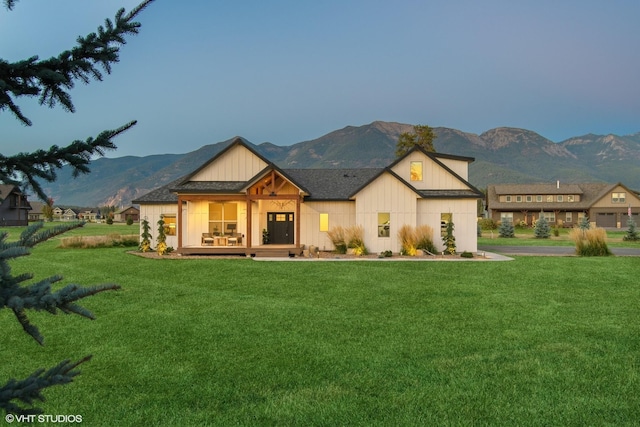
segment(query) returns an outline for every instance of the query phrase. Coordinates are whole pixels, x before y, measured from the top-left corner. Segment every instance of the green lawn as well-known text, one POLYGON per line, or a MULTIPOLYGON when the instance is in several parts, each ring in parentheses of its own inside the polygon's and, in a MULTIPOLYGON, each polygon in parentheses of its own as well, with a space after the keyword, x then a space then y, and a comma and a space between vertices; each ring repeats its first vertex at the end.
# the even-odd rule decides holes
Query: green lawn
POLYGON ((22 330, 10 311, 0 311, 0 327, 5 332, 0 351, 0 378, 23 377, 40 367, 50 367, 64 359, 95 355, 74 383, 47 391, 46 414, 81 414, 85 426, 313 425, 504 425, 531 426, 636 425, 640 417, 640 289, 638 282, 639 257, 519 257, 507 262, 259 262, 246 259, 153 260, 127 254, 125 249, 62 250, 52 241, 35 248, 34 255, 12 262, 14 272, 32 271, 37 278, 60 273, 67 283, 95 284, 113 281, 122 285, 123 291, 100 294, 83 303, 99 317, 95 322, 73 316, 34 313, 30 316, 46 338, 46 347, 40 347, 22 330))

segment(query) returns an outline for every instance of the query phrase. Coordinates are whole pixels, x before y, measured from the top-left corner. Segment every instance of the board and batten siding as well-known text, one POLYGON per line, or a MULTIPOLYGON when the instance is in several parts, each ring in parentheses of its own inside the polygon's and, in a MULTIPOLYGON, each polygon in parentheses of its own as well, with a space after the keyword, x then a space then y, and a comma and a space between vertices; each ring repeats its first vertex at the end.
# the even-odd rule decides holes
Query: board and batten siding
POLYGON ((454 236, 456 239, 456 248, 457 252, 469 251, 474 253, 477 252, 477 203, 476 199, 447 199, 443 200, 435 199, 422 199, 418 201, 418 225, 427 225, 433 228, 434 232, 433 242, 436 247, 441 251, 445 249, 442 239, 440 223, 442 214, 452 213, 454 226, 454 236))
POLYGON ((261 159, 242 146, 236 146, 223 153, 211 163, 206 166, 189 179, 193 181, 248 181, 265 168, 268 165, 261 159))
POLYGON ((463 179, 468 181, 468 162, 466 161, 452 159, 446 158, 438 158, 438 160, 444 164, 463 179))
POLYGON ((329 230, 336 226, 349 227, 355 225, 355 202, 351 201, 335 201, 331 202, 327 201, 323 202, 306 202, 301 205, 301 243, 307 247, 313 245, 317 247, 321 250, 331 251, 335 248, 326 231, 320 231, 320 214, 328 214, 328 224, 329 230))
MULTIPOLYGON (((177 219, 177 205, 175 204, 140 204, 140 236, 142 233, 142 222, 145 218, 148 221, 150 229, 149 231, 152 236, 151 245, 154 249, 157 245, 156 237, 157 239, 158 222, 162 215, 175 215, 177 219)), ((166 236, 166 243, 168 247, 178 248, 178 236, 177 234, 173 236, 166 236)), ((180 233, 178 229, 176 233, 180 233)))
POLYGON ((365 235, 365 245, 370 253, 378 253, 389 250, 397 253, 400 249, 398 237, 398 231, 402 225, 406 224, 415 227, 416 222, 418 194, 388 173, 384 173, 356 194, 356 224, 364 226, 365 235), (390 232, 389 237, 378 237, 378 213, 390 213, 390 232))
MULTIPOLYGON (((403 179, 418 189, 426 190, 441 189, 467 189, 467 186, 448 171, 421 152, 414 152, 409 155, 393 166, 392 170, 403 179), (411 181, 410 164, 416 161, 420 161, 423 165, 423 177, 422 181, 411 181)), ((448 164, 447 165, 466 180, 466 163, 458 161, 448 160, 452 165, 455 164, 455 169, 448 164), (458 173, 463 169, 465 169, 463 174, 458 173)))

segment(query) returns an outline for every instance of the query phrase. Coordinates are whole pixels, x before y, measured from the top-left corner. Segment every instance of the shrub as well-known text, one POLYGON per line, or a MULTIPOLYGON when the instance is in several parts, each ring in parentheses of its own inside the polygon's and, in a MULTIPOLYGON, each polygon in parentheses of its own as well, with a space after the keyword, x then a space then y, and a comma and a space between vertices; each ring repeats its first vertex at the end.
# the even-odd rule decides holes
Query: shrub
POLYGON ((494 230, 498 228, 498 225, 493 219, 489 218, 484 218, 477 221, 480 226, 482 230, 494 230))
POLYGON ((380 258, 387 257, 392 257, 392 251, 388 250, 381 252, 379 256, 380 258))
POLYGON ((515 230, 513 225, 512 222, 508 221, 503 221, 500 225, 498 229, 499 235, 499 237, 512 238, 516 237, 515 236, 515 230))
POLYGON ((553 235, 556 237, 558 237, 560 233, 559 230, 559 228, 556 224, 553 228, 553 235))
POLYGON ((327 233, 328 236, 335 248, 335 252, 341 254, 345 254, 347 251, 347 244, 345 240, 345 231, 344 227, 340 226, 335 226, 330 229, 327 233))
POLYGON ((576 254, 580 256, 607 256, 612 254, 607 245, 606 240, 606 233, 604 229, 600 228, 595 228, 586 230, 582 230, 578 228, 573 228, 569 235, 574 242, 576 247, 576 254))
POLYGON ((473 258, 473 253, 467 251, 463 251, 460 256, 463 258, 473 258))

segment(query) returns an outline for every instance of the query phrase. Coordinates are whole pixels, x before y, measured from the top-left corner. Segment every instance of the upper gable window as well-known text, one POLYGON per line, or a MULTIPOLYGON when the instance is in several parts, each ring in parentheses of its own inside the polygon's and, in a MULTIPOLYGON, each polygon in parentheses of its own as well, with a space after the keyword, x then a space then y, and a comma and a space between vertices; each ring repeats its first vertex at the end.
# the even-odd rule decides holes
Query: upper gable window
POLYGON ((414 161, 410 162, 410 180, 413 181, 422 181, 423 179, 423 163, 420 161, 414 161))
POLYGON ((625 203, 626 197, 626 193, 624 192, 615 192, 613 193, 612 194, 612 203, 625 203))

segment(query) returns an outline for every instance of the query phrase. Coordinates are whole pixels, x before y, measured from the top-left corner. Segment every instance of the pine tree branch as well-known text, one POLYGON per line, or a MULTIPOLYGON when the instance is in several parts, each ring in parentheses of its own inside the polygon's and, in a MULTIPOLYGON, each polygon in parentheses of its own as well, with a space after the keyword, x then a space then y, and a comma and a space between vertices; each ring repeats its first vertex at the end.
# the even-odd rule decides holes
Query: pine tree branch
MULTIPOLYGON (((85 83, 95 80, 101 81, 103 77, 99 67, 110 75, 112 64, 119 62, 119 48, 126 43, 125 36, 138 34, 141 24, 132 20, 154 0, 146 0, 127 14, 123 8, 118 11, 113 22, 106 18, 104 26, 99 26, 97 32, 77 39, 77 46, 49 59, 40 61, 34 56, 26 60, 13 63, 0 59, 0 111, 8 108, 24 125, 31 126, 31 121, 22 114, 14 99, 21 96, 39 96, 39 104, 53 107, 59 104, 70 113, 76 111, 67 90, 74 88, 74 81, 79 79, 85 83)), ((15 1, 5 0, 5 6, 10 10, 13 6, 15 1)))
POLYGON ((43 412, 40 408, 33 407, 34 402, 39 401, 45 401, 42 391, 46 388, 56 385, 61 385, 69 383, 81 372, 77 369, 79 365, 90 360, 92 356, 88 355, 76 362, 66 360, 45 372, 45 369, 40 369, 31 374, 28 378, 22 380, 10 379, 0 390, 0 407, 8 414, 22 415, 39 414, 43 412))
POLYGON ((50 230, 41 230, 43 223, 39 222, 28 227, 22 234, 17 242, 6 242, 7 233, 0 233, 0 270, 2 274, 0 278, 0 309, 7 308, 13 311, 18 321, 26 332, 37 342, 42 345, 44 340, 37 327, 30 322, 26 314, 26 310, 45 311, 56 314, 60 311, 67 314, 74 313, 93 320, 95 316, 88 310, 76 304, 81 299, 109 290, 118 290, 121 286, 114 284, 105 284, 89 287, 81 287, 76 284, 70 284, 56 291, 52 291, 52 285, 62 280, 62 276, 53 276, 27 286, 23 286, 24 282, 31 279, 34 275, 28 274, 12 276, 8 261, 14 258, 31 254, 28 249, 45 240, 64 231, 78 226, 78 224, 56 227, 50 230))
POLYGON ((3 2, 8 10, 10 10, 12 9, 14 5, 17 0, 4 0, 3 2))
POLYGON ((83 141, 77 140, 65 147, 52 146, 46 151, 41 149, 30 153, 21 153, 8 157, 0 154, 0 182, 22 185, 26 180, 26 184, 34 190, 40 199, 47 200, 47 196, 39 183, 38 179, 50 182, 54 181, 57 176, 56 171, 60 169, 65 165, 71 165, 73 177, 90 172, 89 166, 92 156, 98 155, 103 156, 105 151, 117 148, 111 139, 121 134, 135 125, 137 121, 132 121, 117 129, 103 131, 95 139, 90 137, 83 141))

